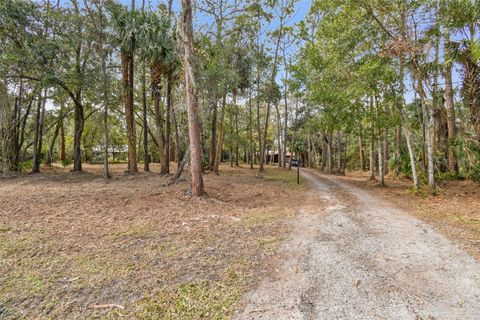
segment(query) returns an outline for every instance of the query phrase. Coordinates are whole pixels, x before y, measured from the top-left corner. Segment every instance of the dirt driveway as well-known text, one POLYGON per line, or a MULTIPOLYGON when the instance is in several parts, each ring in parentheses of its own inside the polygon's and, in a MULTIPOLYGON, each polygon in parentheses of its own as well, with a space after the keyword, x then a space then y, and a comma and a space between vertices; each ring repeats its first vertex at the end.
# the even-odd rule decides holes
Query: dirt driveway
POLYGON ((281 251, 285 258, 274 274, 260 283, 259 287, 246 296, 245 308, 237 315, 238 319, 457 319, 480 319, 480 264, 431 227, 379 197, 331 177, 323 176, 308 170, 303 170, 303 176, 311 186, 309 193, 311 199, 322 199, 323 207, 304 205, 288 240, 283 243, 281 251))

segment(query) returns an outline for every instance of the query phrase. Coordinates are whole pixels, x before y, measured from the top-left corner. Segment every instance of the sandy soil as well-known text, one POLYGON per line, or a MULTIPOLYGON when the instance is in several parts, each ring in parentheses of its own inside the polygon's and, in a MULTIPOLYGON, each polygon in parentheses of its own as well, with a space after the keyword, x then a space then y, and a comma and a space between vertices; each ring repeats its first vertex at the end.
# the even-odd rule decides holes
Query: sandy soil
POLYGON ((293 231, 288 240, 283 243, 281 249, 285 259, 276 269, 274 274, 264 279, 258 287, 246 295, 246 307, 236 315, 240 319, 480 319, 480 263, 438 232, 432 226, 413 217, 390 202, 334 177, 322 176, 309 170, 303 170, 303 175, 314 188, 309 192, 309 199, 322 199, 323 208, 307 205, 302 208, 300 216, 295 219, 293 231))
POLYGON ((468 252, 480 262, 480 184, 470 181, 439 181, 436 193, 432 195, 426 186, 417 193, 412 192, 410 180, 388 175, 386 181, 386 188, 381 188, 377 181, 370 181, 368 173, 356 171, 348 172, 346 176, 338 176, 339 179, 368 191, 373 192, 378 196, 391 202, 418 218, 432 225, 439 231, 451 239, 460 247, 468 252))
MULTIPOLYGON (((208 196, 201 198, 189 197, 187 176, 175 186, 165 187, 168 179, 155 173, 141 173, 134 175, 123 175, 126 165, 114 165, 110 168, 115 176, 106 184, 101 175, 101 165, 84 166, 85 173, 72 173, 59 167, 48 170, 42 167, 44 173, 37 175, 18 175, 0 179, 0 319, 86 319, 95 318, 196 319, 200 317, 221 319, 229 316, 244 291, 254 286, 267 271, 267 265, 279 244, 288 232, 287 220, 295 214, 295 199, 302 199, 301 190, 292 186, 293 173, 269 168, 265 179, 255 178, 256 171, 245 168, 232 169, 222 165, 220 177, 209 173, 204 177, 208 196)), ((151 170, 158 172, 159 168, 154 165, 151 170)))

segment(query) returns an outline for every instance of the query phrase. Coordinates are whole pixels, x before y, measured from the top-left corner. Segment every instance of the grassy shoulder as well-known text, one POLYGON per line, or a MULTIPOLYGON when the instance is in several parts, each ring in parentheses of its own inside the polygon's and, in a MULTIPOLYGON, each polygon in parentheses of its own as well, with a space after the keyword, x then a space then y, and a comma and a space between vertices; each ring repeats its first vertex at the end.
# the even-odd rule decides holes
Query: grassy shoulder
POLYGON ((297 182, 297 172, 295 167, 290 170, 281 168, 275 168, 277 169, 267 171, 265 177, 267 180, 281 182, 294 190, 305 190, 306 186, 304 181, 302 177, 299 177, 299 185, 297 182))
POLYGON ((288 232, 289 220, 296 214, 293 205, 303 196, 302 189, 292 183, 293 171, 267 168, 265 179, 256 178, 256 169, 222 167, 220 177, 209 173, 205 177, 208 196, 203 198, 189 197, 187 180, 171 187, 163 187, 167 179, 153 173, 143 173, 133 176, 122 176, 123 168, 119 164, 111 169, 117 175, 107 184, 101 177, 101 166, 86 166, 87 174, 64 173, 61 168, 36 176, 24 176, 0 181, 0 272, 2 279, 0 290, 0 318, 13 319, 88 318, 191 319, 226 319, 232 315, 244 292, 250 289, 267 271, 267 264, 288 232))
POLYGON ((479 184, 472 181, 439 181, 437 190, 434 196, 427 188, 423 188, 417 192, 412 192, 411 181, 390 176, 387 177, 386 182, 387 186, 384 188, 379 187, 377 182, 368 180, 368 174, 361 172, 348 172, 346 177, 340 178, 360 187, 375 191, 376 195, 382 196, 391 201, 404 208, 417 217, 435 226, 436 228, 474 256, 478 260, 480 260, 480 211, 479 184))

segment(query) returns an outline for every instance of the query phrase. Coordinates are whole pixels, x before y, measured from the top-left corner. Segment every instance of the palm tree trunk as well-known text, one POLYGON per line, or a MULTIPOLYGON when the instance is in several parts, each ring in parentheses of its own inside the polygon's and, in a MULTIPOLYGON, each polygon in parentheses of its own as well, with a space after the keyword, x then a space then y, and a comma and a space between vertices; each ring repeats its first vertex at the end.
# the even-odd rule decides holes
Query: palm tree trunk
POLYGON ((147 100, 146 77, 146 70, 145 61, 142 64, 142 106, 143 128, 143 140, 144 162, 144 172, 150 172, 149 164, 150 160, 148 149, 148 132, 147 109, 147 100))
POLYGON ((159 151, 160 164, 164 163, 164 142, 165 140, 163 132, 163 121, 162 112, 160 108, 160 102, 161 98, 160 93, 161 89, 160 86, 161 80, 161 76, 159 71, 156 65, 152 65, 150 70, 151 74, 151 86, 152 94, 153 106, 155 117, 156 134, 158 147, 159 151))
POLYGON ((133 94, 134 68, 134 60, 132 52, 124 52, 121 53, 122 65, 122 76, 124 92, 124 98, 128 145, 128 172, 133 173, 138 172, 136 153, 136 130, 134 118, 134 98, 133 94))

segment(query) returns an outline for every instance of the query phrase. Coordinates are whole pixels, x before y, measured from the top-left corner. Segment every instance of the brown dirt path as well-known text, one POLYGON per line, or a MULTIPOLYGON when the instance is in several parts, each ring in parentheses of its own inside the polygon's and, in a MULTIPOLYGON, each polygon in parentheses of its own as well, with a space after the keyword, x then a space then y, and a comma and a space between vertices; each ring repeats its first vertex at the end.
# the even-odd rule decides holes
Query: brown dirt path
POLYGON ((259 286, 245 297, 246 307, 236 316, 240 319, 480 319, 480 264, 429 225, 411 216, 391 203, 361 189, 343 182, 336 178, 320 175, 309 170, 303 170, 303 176, 312 187, 309 196, 323 199, 324 208, 305 206, 294 223, 294 228, 289 238, 280 248, 285 259, 277 269, 277 273, 263 280, 259 286))

